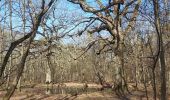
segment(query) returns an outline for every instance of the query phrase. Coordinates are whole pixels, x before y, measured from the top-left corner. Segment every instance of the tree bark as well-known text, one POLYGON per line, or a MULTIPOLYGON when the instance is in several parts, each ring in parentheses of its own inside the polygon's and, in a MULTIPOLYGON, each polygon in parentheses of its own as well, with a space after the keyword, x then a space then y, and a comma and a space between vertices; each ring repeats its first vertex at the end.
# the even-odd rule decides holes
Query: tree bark
POLYGON ((158 41, 159 55, 159 59, 161 71, 160 70, 161 85, 161 98, 159 99, 164 100, 168 99, 166 97, 166 69, 165 60, 164 53, 163 42, 161 28, 160 24, 159 11, 159 4, 158 0, 153 0, 154 11, 155 23, 156 31, 158 35, 158 41))

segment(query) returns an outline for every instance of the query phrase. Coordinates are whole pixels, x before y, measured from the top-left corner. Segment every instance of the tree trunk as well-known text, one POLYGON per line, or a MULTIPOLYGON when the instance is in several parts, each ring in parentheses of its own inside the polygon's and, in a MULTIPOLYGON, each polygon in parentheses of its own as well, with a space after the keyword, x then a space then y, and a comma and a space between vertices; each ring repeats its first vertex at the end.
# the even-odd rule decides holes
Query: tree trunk
POLYGON ((155 23, 156 31, 158 35, 158 40, 159 40, 158 42, 159 54, 160 52, 159 57, 160 66, 161 70, 160 74, 161 78, 160 76, 161 80, 161 98, 159 99, 164 100, 166 100, 166 69, 165 60, 164 53, 163 42, 161 28, 160 24, 159 11, 159 4, 158 0, 153 0, 154 10, 155 19, 155 23))
POLYGON ((16 71, 18 71, 16 76, 14 80, 9 89, 3 98, 3 100, 9 100, 10 98, 13 94, 15 90, 19 80, 23 72, 26 59, 28 55, 31 43, 33 40, 35 36, 35 33, 33 33, 31 37, 28 42, 29 42, 28 46, 25 52, 22 57, 17 69, 19 69, 16 71))

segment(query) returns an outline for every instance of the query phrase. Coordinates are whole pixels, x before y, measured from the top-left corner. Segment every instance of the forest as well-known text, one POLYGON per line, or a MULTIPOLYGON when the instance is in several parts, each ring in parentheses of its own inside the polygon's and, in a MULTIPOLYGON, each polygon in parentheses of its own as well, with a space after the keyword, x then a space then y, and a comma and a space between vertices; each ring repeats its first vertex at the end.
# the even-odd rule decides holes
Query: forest
POLYGON ((0 0, 0 100, 170 100, 170 0, 0 0))

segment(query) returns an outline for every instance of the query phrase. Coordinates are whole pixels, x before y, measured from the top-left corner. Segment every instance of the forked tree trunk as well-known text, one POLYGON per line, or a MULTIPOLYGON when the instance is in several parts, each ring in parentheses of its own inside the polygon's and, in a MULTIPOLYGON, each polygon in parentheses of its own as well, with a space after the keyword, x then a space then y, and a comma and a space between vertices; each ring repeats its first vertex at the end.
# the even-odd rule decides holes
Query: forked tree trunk
POLYGON ((159 55, 159 59, 161 71, 160 70, 161 85, 161 98, 159 99, 164 100, 168 99, 166 97, 166 67, 165 62, 164 51, 163 44, 162 33, 160 24, 159 11, 159 4, 158 0, 153 0, 154 11, 155 19, 155 23, 156 31, 158 35, 158 41, 159 39, 158 44, 158 46, 160 54, 159 55))

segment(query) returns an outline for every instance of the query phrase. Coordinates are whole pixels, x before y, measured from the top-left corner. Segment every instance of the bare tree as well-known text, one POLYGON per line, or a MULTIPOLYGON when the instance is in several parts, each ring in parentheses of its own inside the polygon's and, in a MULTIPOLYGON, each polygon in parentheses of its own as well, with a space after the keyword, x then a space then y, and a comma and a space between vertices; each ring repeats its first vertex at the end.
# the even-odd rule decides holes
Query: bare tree
POLYGON ((114 48, 114 52, 117 57, 118 60, 120 65, 117 68, 116 66, 117 74, 117 84, 121 84, 120 87, 122 91, 123 89, 124 85, 127 90, 126 77, 125 79, 124 64, 124 41, 126 34, 126 33, 130 32, 135 23, 136 18, 138 15, 138 10, 141 0, 136 0, 130 2, 124 2, 124 0, 109 0, 108 2, 104 2, 108 4, 107 5, 103 5, 105 4, 101 1, 99 0, 96 1, 97 6, 99 6, 99 9, 93 7, 88 3, 86 1, 74 0, 67 0, 69 1, 80 6, 82 10, 86 12, 91 13, 95 16, 93 17, 89 17, 91 18, 95 21, 97 20, 101 23, 99 27, 89 28, 89 26, 94 22, 90 22, 85 28, 85 30, 79 32, 79 34, 81 34, 86 30, 91 33, 100 32, 103 30, 105 30, 109 32, 112 37, 111 41, 108 43, 114 48), (130 19, 129 17, 129 21, 127 27, 122 30, 124 28, 120 27, 122 26, 122 22, 124 17, 126 18, 126 14, 128 13, 128 10, 131 5, 135 4, 136 1, 137 1, 133 11, 132 10, 132 15, 130 19), (120 7, 122 5, 124 5, 123 9, 121 11, 120 7), (112 14, 115 16, 114 18, 112 15, 112 14))
MULTIPOLYGON (((8 59, 12 52, 18 44, 22 43, 24 40, 29 39, 27 43, 28 43, 26 50, 22 56, 22 57, 19 64, 18 63, 17 74, 13 82, 13 84, 11 84, 9 89, 4 97, 4 100, 9 100, 12 95, 14 92, 20 78, 23 72, 25 63, 27 57, 29 52, 30 46, 36 35, 38 28, 40 24, 43 19, 43 17, 51 7, 55 1, 56 0, 51 0, 46 7, 45 2, 46 1, 42 0, 42 3, 40 12, 38 12, 36 16, 36 13, 35 15, 31 15, 31 13, 30 13, 33 23, 32 22, 33 26, 31 32, 24 36, 24 37, 17 40, 11 43, 11 45, 5 57, 1 67, 1 71, 0 75, 2 78, 2 74, 4 70, 7 63, 8 59)), ((29 2, 30 7, 32 7, 32 2, 29 2)))

